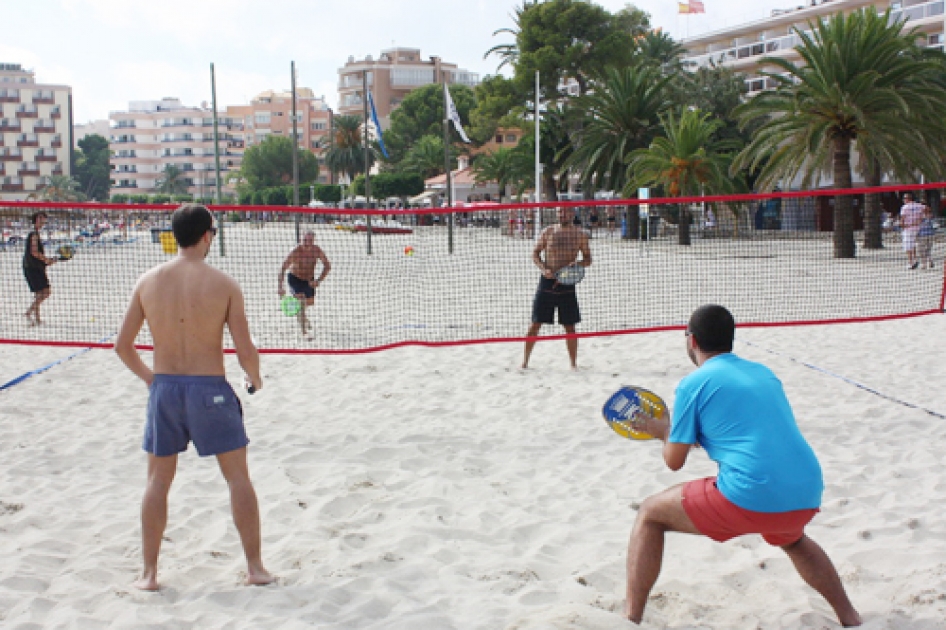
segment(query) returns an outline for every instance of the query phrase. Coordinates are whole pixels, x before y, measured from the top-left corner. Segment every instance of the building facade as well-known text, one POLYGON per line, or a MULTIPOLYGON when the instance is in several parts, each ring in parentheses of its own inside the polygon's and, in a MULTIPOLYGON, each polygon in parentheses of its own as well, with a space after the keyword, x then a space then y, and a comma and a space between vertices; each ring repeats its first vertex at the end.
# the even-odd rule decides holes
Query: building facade
MULTIPOLYGON (((216 170, 212 111, 205 102, 199 107, 185 106, 177 98, 165 98, 158 101, 131 102, 127 111, 111 112, 112 194, 147 195, 159 192, 167 166, 172 165, 181 171, 187 193, 197 198, 210 199, 216 194, 216 170)), ((226 196, 235 194, 244 152, 248 147, 261 142, 270 135, 292 137, 292 93, 278 93, 269 91, 256 96, 248 105, 229 106, 217 116, 218 141, 220 158, 221 190, 226 196)), ((313 151, 320 158, 331 128, 331 112, 323 98, 316 98, 308 88, 297 89, 298 140, 300 149, 313 151)), ((320 170, 320 182, 329 180, 329 175, 320 170)))
POLYGON ((78 148, 79 141, 90 135, 99 135, 108 140, 111 134, 111 126, 109 120, 94 120, 84 124, 73 124, 73 138, 74 148, 78 148))
POLYGON ((944 41, 944 0, 805 0, 804 4, 781 10, 773 10, 769 18, 743 24, 685 39, 682 43, 687 52, 683 60, 692 68, 714 63, 731 68, 744 75, 750 96, 760 91, 774 87, 774 82, 760 74, 760 61, 766 57, 780 57, 796 63, 801 60, 794 48, 801 43, 794 30, 808 31, 810 22, 822 20, 839 12, 848 13, 871 6, 880 13, 891 9, 892 18, 906 21, 905 29, 917 28, 925 37, 925 45, 943 50, 944 41))
POLYGON ((474 87, 480 83, 479 75, 459 68, 456 64, 444 62, 438 56, 423 60, 419 49, 398 47, 382 51, 378 59, 374 60, 369 54, 365 59, 356 61, 352 56, 339 71, 338 96, 338 114, 363 116, 363 96, 364 76, 367 71, 368 87, 374 100, 379 120, 383 128, 388 128, 391 114, 412 90, 434 83, 460 84, 474 87))
POLYGON ((24 69, 18 64, 0 63, 0 199, 22 200, 37 193, 49 183, 51 177, 57 175, 72 176, 72 89, 67 86, 36 83, 34 72, 24 69))

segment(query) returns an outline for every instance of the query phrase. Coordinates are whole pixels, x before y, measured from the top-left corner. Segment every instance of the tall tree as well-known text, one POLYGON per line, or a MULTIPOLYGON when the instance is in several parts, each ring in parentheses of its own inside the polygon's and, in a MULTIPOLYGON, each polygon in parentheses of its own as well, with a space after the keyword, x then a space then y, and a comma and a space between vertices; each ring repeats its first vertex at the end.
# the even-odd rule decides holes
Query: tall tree
MULTIPOLYGON (((293 141, 288 137, 269 135, 262 142, 249 148, 244 152, 241 174, 251 191, 291 184, 293 180, 293 141)), ((318 160, 312 152, 301 147, 298 151, 298 175, 300 184, 317 181, 319 170, 318 160)))
MULTIPOLYGON (((778 72, 764 74, 778 85, 774 90, 762 92, 737 111, 744 124, 761 124, 753 140, 740 155, 734 166, 759 168, 761 186, 772 186, 781 179, 804 175, 803 186, 809 186, 824 171, 832 171, 834 187, 844 189, 852 187, 852 147, 858 146, 870 157, 886 156, 886 164, 912 164, 916 169, 936 171, 944 138, 942 116, 945 109, 942 82, 942 65, 916 52, 916 32, 903 33, 903 22, 891 21, 889 10, 881 15, 872 8, 847 14, 839 13, 819 23, 809 23, 809 31, 794 29, 801 42, 797 49, 804 63, 796 64, 781 58, 765 58, 764 63, 775 66, 778 72)), ((833 247, 836 258, 855 257, 852 198, 848 195, 839 195, 835 201, 833 247)), ((880 220, 869 216, 869 223, 880 220)))
POLYGON ((611 65, 622 66, 628 64, 634 49, 633 34, 626 29, 624 21, 616 20, 605 8, 583 0, 547 0, 531 6, 520 14, 517 38, 518 57, 515 64, 515 80, 521 89, 530 91, 535 79, 535 72, 539 71, 544 99, 551 100, 559 98, 559 83, 575 80, 580 95, 586 93, 592 79, 600 69, 611 65))
POLYGON ((520 182, 532 176, 532 162, 529 156, 520 151, 501 147, 495 151, 479 155, 473 163, 473 169, 477 183, 494 182, 498 185, 501 200, 506 197, 507 186, 512 183, 520 182))
MULTIPOLYGON (((400 167, 402 172, 409 173, 419 173, 426 179, 433 177, 444 172, 445 161, 444 146, 442 137, 437 135, 427 135, 420 138, 409 150, 402 161, 400 167)), ((454 159, 451 154, 451 164, 454 159)))
POLYGON ((578 99, 573 107, 581 113, 585 123, 572 137, 574 151, 565 164, 581 173, 582 181, 591 187, 613 190, 622 190, 627 180, 626 161, 631 152, 648 145, 659 129, 660 115, 671 107, 670 78, 664 76, 654 66, 637 66, 606 69, 594 92, 578 99))
POLYGON ((75 176, 79 184, 80 191, 88 198, 103 202, 108 200, 111 182, 110 158, 109 141, 99 134, 92 134, 78 140, 78 148, 74 152, 75 176))
MULTIPOLYGON (((728 173, 732 152, 738 146, 732 141, 714 141, 713 137, 722 123, 697 110, 686 109, 678 116, 671 111, 662 117, 663 134, 653 140, 649 147, 636 150, 628 157, 627 182, 624 193, 629 196, 642 186, 660 186, 672 197, 728 192, 732 186, 728 173)), ((678 242, 682 245, 690 245, 690 214, 687 206, 680 204, 678 227, 678 242)))
POLYGON ((49 178, 48 183, 44 186, 35 194, 35 198, 45 201, 83 201, 87 197, 81 192, 78 181, 68 176, 62 175, 54 175, 49 178))
POLYGON ((186 194, 188 191, 188 184, 185 179, 185 173, 177 166, 173 164, 167 164, 164 169, 155 189, 159 193, 170 195, 181 194, 186 194))
MULTIPOLYGON (((444 115, 444 98, 441 84, 435 83, 414 90, 407 95, 391 116, 391 125, 384 135, 385 142, 391 156, 391 162, 396 165, 403 159, 412 146, 425 136, 442 136, 444 115)), ((469 115, 475 104, 475 96, 472 89, 464 85, 455 84, 449 86, 450 93, 465 128, 469 128, 469 115)))
MULTIPOLYGON (((362 119, 356 115, 334 116, 333 123, 333 128, 328 147, 324 156, 325 163, 333 173, 342 173, 348 176, 349 182, 353 181, 356 175, 366 171, 365 162, 364 140, 362 130, 362 119)), ((369 154, 369 159, 373 164, 373 155, 369 154)))

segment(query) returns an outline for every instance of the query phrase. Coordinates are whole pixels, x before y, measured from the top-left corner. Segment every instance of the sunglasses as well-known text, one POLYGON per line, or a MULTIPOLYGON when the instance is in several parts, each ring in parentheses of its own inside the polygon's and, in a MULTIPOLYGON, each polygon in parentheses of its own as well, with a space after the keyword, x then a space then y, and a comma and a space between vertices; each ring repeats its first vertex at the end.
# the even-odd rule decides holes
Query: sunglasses
POLYGON ((209 232, 213 235, 211 236, 216 236, 217 232, 217 228, 215 227, 211 227, 209 230, 209 232))

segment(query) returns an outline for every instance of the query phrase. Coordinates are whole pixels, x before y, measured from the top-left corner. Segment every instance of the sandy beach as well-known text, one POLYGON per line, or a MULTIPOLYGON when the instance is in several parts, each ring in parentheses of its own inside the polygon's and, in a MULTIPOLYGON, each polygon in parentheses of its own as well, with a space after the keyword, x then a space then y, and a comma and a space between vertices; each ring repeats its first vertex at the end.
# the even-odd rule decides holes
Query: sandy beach
MULTIPOLYGON (((226 487, 212 460, 200 460, 191 448, 180 460, 160 567, 163 590, 148 595, 130 588, 140 565, 138 511, 145 474, 145 454, 139 449, 147 391, 108 350, 86 352, 0 394, 0 626, 13 629, 68 628, 595 629, 633 627, 622 619, 625 547, 637 505, 661 488, 715 472, 715 465, 699 453, 677 474, 664 469, 657 444, 627 442, 611 432, 600 418, 600 404, 622 383, 645 385, 672 400, 673 386, 691 370, 679 331, 582 341, 577 374, 569 371, 563 341, 539 343, 529 371, 519 371, 520 344, 495 344, 443 349, 409 348, 359 356, 264 356, 265 389, 251 397, 244 395, 251 465, 262 512, 265 562, 280 578, 277 586, 251 588, 240 586, 244 559, 229 513, 226 487)), ((769 364, 784 382, 801 427, 820 458, 827 481, 823 507, 807 532, 829 552, 869 629, 929 630, 946 628, 946 526, 942 520, 946 401, 939 386, 946 354, 946 316, 932 315, 900 321, 737 331, 736 353, 769 364)), ((754 535, 720 545, 698 537, 670 535, 662 574, 651 597, 644 628, 838 628, 827 605, 796 576, 786 556, 754 535)), ((70 354, 69 349, 0 347, 0 381, 70 354)), ((228 358, 228 376, 235 385, 242 379, 236 360, 228 358)))

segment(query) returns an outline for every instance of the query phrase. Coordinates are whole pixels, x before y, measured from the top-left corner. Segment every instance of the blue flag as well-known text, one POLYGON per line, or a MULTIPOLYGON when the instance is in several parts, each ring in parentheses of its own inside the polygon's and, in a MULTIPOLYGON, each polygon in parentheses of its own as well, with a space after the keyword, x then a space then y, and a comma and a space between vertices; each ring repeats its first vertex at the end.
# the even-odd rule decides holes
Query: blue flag
POLYGON ((379 145, 382 152, 385 158, 389 159, 389 156, 383 141, 382 129, 379 121, 377 115, 373 99, 369 90, 368 95, 368 101, 373 124, 377 132, 379 145))

